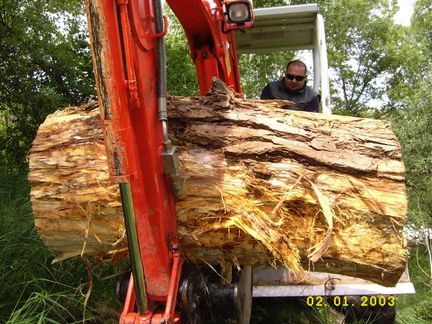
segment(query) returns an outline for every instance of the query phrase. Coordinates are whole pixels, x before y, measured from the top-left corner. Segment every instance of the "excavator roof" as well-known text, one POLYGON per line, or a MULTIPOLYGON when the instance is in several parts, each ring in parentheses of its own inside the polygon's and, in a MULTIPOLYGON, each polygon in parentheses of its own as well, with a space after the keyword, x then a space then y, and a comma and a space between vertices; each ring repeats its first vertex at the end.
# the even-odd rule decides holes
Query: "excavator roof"
POLYGON ((294 50, 313 49, 315 40, 318 9, 317 4, 298 5, 266 8, 258 8, 254 9, 255 17, 254 27, 243 31, 236 31, 235 36, 238 53, 269 53, 284 50, 294 50))

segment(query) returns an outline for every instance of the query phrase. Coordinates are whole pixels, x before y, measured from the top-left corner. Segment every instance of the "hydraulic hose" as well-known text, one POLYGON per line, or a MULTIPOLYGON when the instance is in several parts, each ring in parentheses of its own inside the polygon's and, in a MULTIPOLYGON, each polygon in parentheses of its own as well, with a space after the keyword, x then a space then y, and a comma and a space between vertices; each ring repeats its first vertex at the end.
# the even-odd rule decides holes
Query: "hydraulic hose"
POLYGON ((144 272, 142 266, 142 262, 138 240, 136 229, 135 217, 133 207, 132 195, 130 185, 129 183, 120 183, 120 190, 122 201, 122 205, 129 249, 130 253, 130 260, 134 281, 138 309, 140 314, 145 314, 147 310, 147 302, 146 287, 144 279, 144 272))
MULTIPOLYGON (((166 59, 165 40, 164 36, 157 38, 158 76, 157 86, 158 106, 159 118, 162 124, 163 140, 163 149, 164 147, 163 157, 165 172, 170 175, 174 195, 176 196, 179 194, 181 185, 178 175, 178 162, 176 149, 169 138, 167 121, 168 117, 167 112, 167 90, 166 67, 166 59)), ((164 21, 161 0, 154 0, 156 33, 162 33, 164 29, 164 21)))

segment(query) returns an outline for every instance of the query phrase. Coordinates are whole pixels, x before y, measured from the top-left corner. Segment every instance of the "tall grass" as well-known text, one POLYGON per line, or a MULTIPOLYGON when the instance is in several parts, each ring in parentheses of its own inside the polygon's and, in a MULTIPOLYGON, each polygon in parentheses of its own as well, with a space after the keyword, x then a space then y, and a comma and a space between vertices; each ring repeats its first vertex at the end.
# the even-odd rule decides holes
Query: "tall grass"
MULTIPOLYGON (((419 235, 416 239, 416 245, 409 249, 410 256, 408 266, 410 278, 416 290, 416 295, 404 295, 399 297, 397 301, 397 314, 396 323, 405 324, 417 323, 420 324, 432 323, 432 279, 431 274, 432 272, 430 258, 432 238, 429 231, 419 231, 419 235)), ((426 228, 430 228, 431 217, 424 207, 418 204, 411 204, 409 222, 412 224, 421 224, 426 228)), ((430 190, 424 194, 431 194, 432 188, 430 190)))
POLYGON ((432 323, 432 295, 430 271, 429 266, 430 268, 429 260, 425 246, 420 246, 412 249, 409 263, 409 267, 411 279, 416 289, 416 295, 407 295, 399 297, 397 303, 397 323, 404 324, 409 324, 413 323, 420 324, 432 323))
POLYGON ((89 289, 89 274, 85 265, 80 259, 68 260, 58 264, 50 265, 54 256, 40 240, 35 229, 29 199, 29 189, 25 174, 14 176, 0 175, 0 323, 75 323, 84 321, 98 323, 117 322, 121 307, 114 294, 116 277, 111 275, 117 270, 107 265, 93 263, 91 271, 93 286, 89 302, 85 305, 85 297, 89 289))

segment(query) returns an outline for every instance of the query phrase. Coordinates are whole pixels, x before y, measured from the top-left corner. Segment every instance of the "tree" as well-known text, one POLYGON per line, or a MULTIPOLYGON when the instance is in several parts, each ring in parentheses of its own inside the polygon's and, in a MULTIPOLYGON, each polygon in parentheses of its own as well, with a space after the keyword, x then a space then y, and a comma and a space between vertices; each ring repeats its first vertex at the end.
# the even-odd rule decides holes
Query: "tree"
POLYGON ((393 49, 398 45, 398 29, 392 20, 397 8, 394 1, 378 0, 371 1, 361 0, 350 1, 346 0, 335 0, 333 1, 320 1, 320 8, 326 21, 327 40, 329 56, 329 65, 332 72, 332 99, 335 104, 337 111, 357 115, 373 100, 383 100, 387 89, 387 76, 393 72, 397 67, 398 62, 395 57, 393 49))
POLYGON ((432 55, 431 37, 432 19, 432 6, 429 0, 417 0, 415 7, 411 27, 405 32, 405 41, 401 49, 405 62, 394 76, 391 94, 395 101, 400 103, 399 109, 395 110, 392 116, 394 128, 402 145, 404 160, 407 172, 407 187, 409 195, 411 218, 413 222, 423 222, 432 223, 431 215, 432 207, 432 144, 430 137, 432 126, 432 94, 430 90, 430 81, 432 77, 432 65, 431 61, 432 55))
MULTIPOLYGON (((413 90, 413 92, 409 98, 410 102, 407 108, 396 111, 393 115, 393 125, 396 133, 401 143, 405 166, 407 173, 407 186, 410 204, 410 211, 413 217, 412 221, 426 220, 431 224, 432 200, 432 143, 430 139, 432 126, 432 96, 430 92, 430 85, 428 81, 424 81, 413 90)), ((429 70, 429 81, 432 77, 431 69, 429 70)))
POLYGON ((0 113, 3 119, 0 123, 0 163, 11 172, 21 166, 25 165, 25 157, 38 125, 42 122, 47 114, 61 107, 82 102, 88 96, 95 93, 90 51, 87 39, 87 31, 83 3, 77 0, 61 1, 31 1, 27 0, 17 1, 6 0, 2 2, 0 14, 0 67, 0 113))
POLYGON ((169 19, 169 31, 166 37, 167 69, 167 89, 170 95, 176 95, 187 96, 198 95, 198 85, 195 67, 193 64, 190 53, 188 42, 182 27, 180 23, 170 8, 166 5, 164 9, 169 19))
POLYGON ((417 33, 416 35, 418 40, 422 42, 430 58, 432 54, 432 3, 427 0, 417 0, 415 4, 415 8, 412 20, 413 28, 417 33))

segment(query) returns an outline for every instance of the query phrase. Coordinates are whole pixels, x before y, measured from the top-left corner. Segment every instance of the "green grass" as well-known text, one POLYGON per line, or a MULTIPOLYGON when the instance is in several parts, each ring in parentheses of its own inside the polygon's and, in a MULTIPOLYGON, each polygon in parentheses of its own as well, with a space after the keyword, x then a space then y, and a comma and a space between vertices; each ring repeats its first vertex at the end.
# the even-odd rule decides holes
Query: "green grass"
POLYGON ((118 270, 113 267, 93 262, 90 269, 93 285, 88 303, 84 305, 86 295, 89 289, 89 273, 84 263, 80 259, 68 260, 64 262, 52 265, 51 262, 54 256, 40 240, 35 230, 29 199, 29 188, 24 174, 16 176, 0 176, 0 280, 1 284, 0 295, 0 323, 73 323, 82 322, 84 316, 87 322, 102 323, 117 322, 121 307, 114 294, 116 279, 113 275, 118 270))
POLYGON ((407 295, 399 297, 397 304, 398 308, 397 315, 397 323, 409 324, 414 323, 432 323, 432 294, 431 285, 430 268, 427 252, 425 246, 421 246, 412 250, 412 251, 409 263, 409 267, 411 279, 416 289, 416 295, 407 295))

